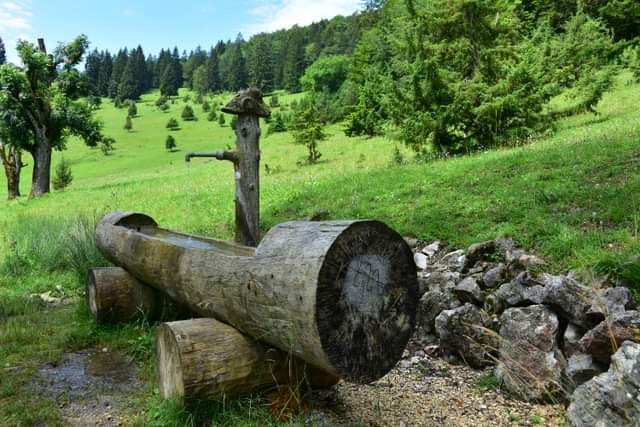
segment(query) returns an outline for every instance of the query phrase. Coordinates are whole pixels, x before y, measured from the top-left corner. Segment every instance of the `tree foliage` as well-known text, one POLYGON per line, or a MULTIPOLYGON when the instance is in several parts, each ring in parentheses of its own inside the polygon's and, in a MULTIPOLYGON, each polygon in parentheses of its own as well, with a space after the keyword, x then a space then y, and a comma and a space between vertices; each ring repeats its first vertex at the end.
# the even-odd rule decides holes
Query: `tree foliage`
POLYGON ((304 102, 294 116, 292 126, 294 143, 305 146, 308 151, 307 162, 311 164, 315 163, 320 159, 322 155, 319 150, 318 144, 322 141, 326 139, 326 135, 323 129, 323 123, 320 121, 318 111, 314 103, 310 101, 304 102))
POLYGON ((0 65, 0 115, 10 115, 19 118, 22 127, 20 131, 30 136, 20 140, 20 149, 29 152, 33 158, 33 171, 31 196, 37 197, 50 191, 51 153, 53 149, 64 150, 68 136, 77 136, 90 146, 96 146, 106 140, 101 132, 102 124, 93 117, 93 108, 86 103, 77 99, 80 93, 78 89, 79 73, 74 67, 81 61, 89 42, 85 36, 80 36, 68 44, 60 44, 50 56, 28 41, 19 41, 17 46, 18 54, 25 67, 19 69, 10 64, 0 65))

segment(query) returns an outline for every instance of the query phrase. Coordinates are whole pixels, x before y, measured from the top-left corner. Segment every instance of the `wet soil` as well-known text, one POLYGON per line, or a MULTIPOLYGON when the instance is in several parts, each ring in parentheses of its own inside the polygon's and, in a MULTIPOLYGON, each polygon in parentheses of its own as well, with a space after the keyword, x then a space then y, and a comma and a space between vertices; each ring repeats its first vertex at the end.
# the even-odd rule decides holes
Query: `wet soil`
POLYGON ((59 364, 47 363, 39 369, 40 380, 34 383, 34 391, 47 398, 53 398, 61 409, 63 422, 72 426, 115 426, 126 425, 124 414, 129 414, 127 398, 143 386, 139 379, 137 366, 125 353, 103 349, 91 349, 65 354, 59 364))

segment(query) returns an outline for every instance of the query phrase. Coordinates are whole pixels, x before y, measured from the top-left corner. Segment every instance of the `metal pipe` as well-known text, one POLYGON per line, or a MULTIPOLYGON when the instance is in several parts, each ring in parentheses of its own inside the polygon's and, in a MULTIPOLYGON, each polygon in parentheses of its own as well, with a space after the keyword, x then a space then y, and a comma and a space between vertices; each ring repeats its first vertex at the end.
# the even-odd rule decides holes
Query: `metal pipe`
POLYGON ((192 157, 193 158, 215 158, 219 160, 223 160, 225 157, 224 152, 217 151, 219 152, 190 152, 185 155, 185 158, 186 162, 190 162, 192 157))

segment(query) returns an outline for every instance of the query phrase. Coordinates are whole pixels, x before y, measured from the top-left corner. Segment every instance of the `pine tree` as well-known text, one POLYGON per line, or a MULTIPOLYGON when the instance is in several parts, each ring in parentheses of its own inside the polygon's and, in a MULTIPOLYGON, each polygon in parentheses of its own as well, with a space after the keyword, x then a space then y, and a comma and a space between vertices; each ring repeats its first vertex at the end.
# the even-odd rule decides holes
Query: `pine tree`
POLYGON ((198 93, 198 96, 202 96, 206 94, 209 90, 209 86, 207 68, 204 63, 197 68, 193 74, 192 81, 192 89, 198 93))
POLYGON ((218 122, 221 127, 225 125, 225 121, 226 122, 224 113, 220 113, 218 120, 218 122))
POLYGON ((132 121, 130 116, 128 114, 127 116, 123 128, 129 132, 133 127, 132 121))
POLYGON ((250 85, 261 89, 265 93, 273 91, 273 65, 272 48, 269 36, 264 34, 260 34, 252 38, 247 63, 250 85))
POLYGON ((177 130, 179 129, 179 125, 178 121, 174 118, 170 118, 166 125, 167 130, 168 129, 171 130, 177 130))
POLYGON ((86 78, 88 86, 89 86, 88 91, 90 95, 100 95, 99 82, 102 64, 101 56, 97 49, 96 49, 87 55, 85 62, 85 70, 84 74, 86 78))
POLYGON ((300 82, 300 78, 303 74, 305 70, 305 49, 303 29, 298 27, 294 27, 289 35, 283 61, 283 83, 285 88, 292 92, 299 92, 301 89, 300 82))
POLYGON ((101 55, 101 63, 98 78, 97 91, 98 89, 98 95, 104 97, 109 97, 109 86, 111 78, 113 65, 113 60, 111 55, 108 50, 101 55))
POLYGON ((108 96, 113 99, 118 98, 118 93, 119 87, 123 73, 127 65, 128 59, 128 52, 126 48, 119 51, 113 62, 111 77, 109 85, 109 91, 108 96))
POLYGON ((220 79, 219 70, 219 64, 218 49, 212 49, 210 53, 206 63, 207 73, 208 91, 213 93, 221 91, 222 87, 220 79))
POLYGON ((0 65, 6 63, 6 51, 4 43, 1 37, 0 38, 0 65))
POLYGON ((207 120, 211 122, 216 120, 217 116, 216 112, 213 110, 211 110, 207 116, 207 120))
POLYGON ((247 87, 247 78, 245 58, 242 49, 242 43, 235 43, 231 49, 230 54, 230 67, 228 79, 229 79, 229 89, 233 91, 238 91, 247 87))
POLYGON ((168 135, 165 141, 165 149, 168 151, 173 152, 176 147, 176 142, 175 138, 171 135, 168 135))
POLYGON ((70 166, 69 162, 63 157, 56 167, 55 175, 52 181, 53 188, 56 190, 63 190, 71 184, 73 177, 70 166))
POLYGON ((129 104, 128 111, 128 116, 132 118, 136 117, 137 115, 137 107, 135 102, 133 101, 132 100, 129 104))
POLYGON ((186 121, 192 121, 196 120, 196 118, 193 110, 191 106, 186 104, 181 114, 182 119, 186 121))
POLYGON ((170 63, 167 66, 161 77, 160 84, 160 91, 162 96, 178 96, 179 83, 180 80, 181 66, 178 60, 172 58, 170 63))

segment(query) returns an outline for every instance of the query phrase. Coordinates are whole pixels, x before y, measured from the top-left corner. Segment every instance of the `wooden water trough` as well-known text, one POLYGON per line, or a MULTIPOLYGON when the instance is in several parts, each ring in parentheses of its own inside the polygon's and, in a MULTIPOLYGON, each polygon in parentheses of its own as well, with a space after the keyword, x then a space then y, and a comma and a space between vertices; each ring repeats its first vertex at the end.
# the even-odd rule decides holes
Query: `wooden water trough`
MULTIPOLYGON (((367 221, 287 222, 271 229, 256 248, 178 233, 160 228, 152 218, 143 214, 118 212, 106 216, 96 227, 97 246, 107 258, 143 282, 199 315, 230 325, 243 335, 264 343, 329 374, 356 383, 371 382, 385 375, 399 360, 415 324, 417 301, 416 269, 410 249, 399 235, 381 222, 367 221)), ((204 329, 216 329, 205 322, 204 329)), ((171 335, 161 327, 161 334, 171 335)))

